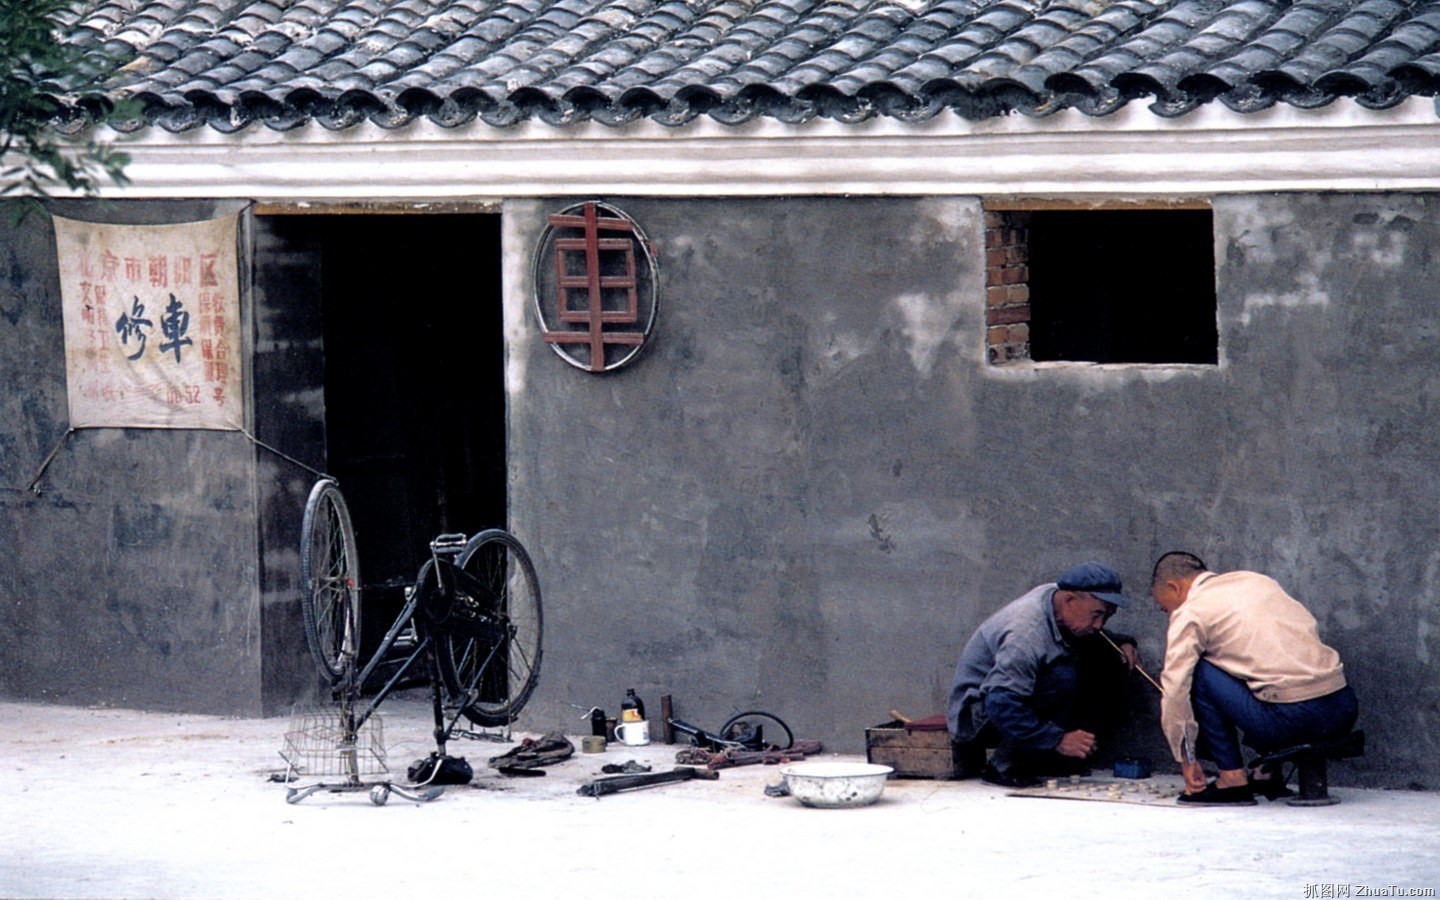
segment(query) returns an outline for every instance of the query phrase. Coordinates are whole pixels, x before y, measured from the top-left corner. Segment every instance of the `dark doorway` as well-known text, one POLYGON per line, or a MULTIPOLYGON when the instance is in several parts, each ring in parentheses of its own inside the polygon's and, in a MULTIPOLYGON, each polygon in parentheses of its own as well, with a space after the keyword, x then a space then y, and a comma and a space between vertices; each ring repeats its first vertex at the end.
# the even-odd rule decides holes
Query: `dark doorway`
POLYGON ((506 524, 505 418, 499 220, 495 215, 396 215, 318 216, 324 332, 327 458, 329 472, 338 478, 352 514, 365 593, 363 631, 368 654, 395 616, 434 536, 444 532, 472 533, 506 524))

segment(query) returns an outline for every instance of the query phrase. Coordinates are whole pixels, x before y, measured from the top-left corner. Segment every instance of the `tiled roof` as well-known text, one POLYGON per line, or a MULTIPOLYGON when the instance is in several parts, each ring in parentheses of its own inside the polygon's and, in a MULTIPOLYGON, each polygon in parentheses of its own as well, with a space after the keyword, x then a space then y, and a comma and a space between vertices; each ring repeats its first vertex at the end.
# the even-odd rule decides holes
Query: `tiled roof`
POLYGON ((817 117, 853 122, 879 116, 918 121, 946 113, 978 119, 1014 112, 1041 116, 1069 107, 1097 117, 1139 100, 1160 116, 1176 116, 1211 102, 1245 113, 1281 104, 1313 108, 1346 96, 1375 109, 1440 91, 1440 0, 721 0, 89 0, 69 39, 126 60, 122 90, 143 101, 144 115, 123 127, 134 130, 152 124, 177 132, 207 126, 229 132, 256 123, 283 130, 313 121, 336 130, 368 120, 392 128, 423 118, 448 127, 479 120, 500 127, 533 118, 561 125, 591 120, 614 125, 646 118, 674 126, 702 116, 733 124, 764 116, 794 123, 817 117))

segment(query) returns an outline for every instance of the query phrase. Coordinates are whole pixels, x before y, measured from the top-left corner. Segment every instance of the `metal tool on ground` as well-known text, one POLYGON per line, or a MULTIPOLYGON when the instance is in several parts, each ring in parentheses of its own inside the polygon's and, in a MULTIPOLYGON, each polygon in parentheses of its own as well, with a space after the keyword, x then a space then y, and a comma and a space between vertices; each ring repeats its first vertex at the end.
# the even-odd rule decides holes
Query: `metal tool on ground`
POLYGON ((576 791, 579 795, 599 798, 606 795, 637 790, 689 780, 719 780, 718 772, 686 766, 678 766, 669 771, 634 774, 620 774, 594 780, 583 785, 576 791))
POLYGON ((752 751, 734 748, 716 752, 709 751, 697 746, 690 747, 677 753, 677 762, 704 766, 711 770, 756 764, 769 765, 798 762, 821 751, 821 742, 810 740, 801 740, 782 750, 773 749, 752 751))
POLYGON ((746 711, 730 716, 717 732, 711 732, 674 717, 666 719, 667 730, 688 736, 693 745, 714 752, 729 750, 763 751, 768 750, 785 750, 794 744, 793 734, 788 725, 775 715, 761 711, 746 711))

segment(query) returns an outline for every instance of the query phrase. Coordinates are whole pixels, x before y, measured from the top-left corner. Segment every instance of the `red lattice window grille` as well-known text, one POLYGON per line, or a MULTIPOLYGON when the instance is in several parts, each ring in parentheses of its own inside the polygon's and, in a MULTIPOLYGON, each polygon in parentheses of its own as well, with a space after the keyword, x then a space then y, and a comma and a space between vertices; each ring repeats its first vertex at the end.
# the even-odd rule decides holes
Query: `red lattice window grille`
POLYGON ((648 243, 632 219, 612 208, 593 201, 548 217, 548 227, 537 254, 537 310, 544 338, 570 363, 592 372, 606 371, 628 362, 646 341, 654 318, 653 265, 648 243), (544 278, 539 263, 545 254, 550 257, 551 278, 544 278))

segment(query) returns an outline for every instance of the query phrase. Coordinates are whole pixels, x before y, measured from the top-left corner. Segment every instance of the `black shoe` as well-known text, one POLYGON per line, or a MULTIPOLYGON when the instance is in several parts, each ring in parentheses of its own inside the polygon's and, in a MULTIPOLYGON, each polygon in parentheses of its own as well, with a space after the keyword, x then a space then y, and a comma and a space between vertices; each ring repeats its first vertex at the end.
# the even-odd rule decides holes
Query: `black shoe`
POLYGON ((984 783, 996 786, 1010 788, 1029 788, 1038 786, 1042 783, 1039 778, 1012 769, 1002 772, 991 765, 987 765, 980 777, 984 783))
POLYGON ((952 747, 952 779, 957 780, 966 780, 980 777, 987 766, 985 748, 977 743, 969 742, 953 742, 952 747))
POLYGON ((1196 793, 1182 793, 1177 799, 1178 804, 1194 806, 1255 806, 1256 802, 1250 785, 1225 788, 1218 787, 1211 781, 1204 790, 1196 793))

